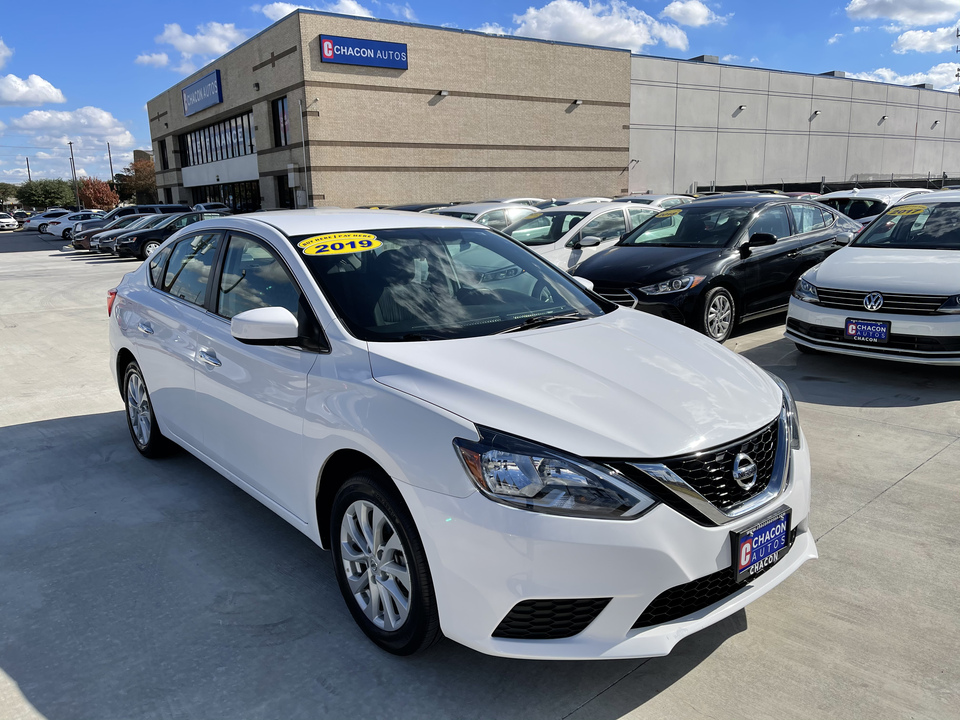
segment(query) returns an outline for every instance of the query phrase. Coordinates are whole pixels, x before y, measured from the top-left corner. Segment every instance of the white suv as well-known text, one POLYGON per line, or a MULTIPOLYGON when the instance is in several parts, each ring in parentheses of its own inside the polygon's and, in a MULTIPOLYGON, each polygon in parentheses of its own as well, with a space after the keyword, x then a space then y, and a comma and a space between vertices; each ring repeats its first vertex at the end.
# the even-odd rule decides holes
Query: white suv
POLYGON ((131 438, 142 455, 155 458, 172 440, 265 504, 330 553, 343 597, 359 626, 381 648, 403 655, 425 648, 443 635, 479 651, 504 656, 552 659, 663 656, 682 638, 741 609, 817 555, 809 525, 810 457, 787 386, 748 361, 688 328, 609 303, 527 249, 483 226, 451 218, 391 211, 299 210, 196 222, 173 236, 109 294, 111 366, 124 399, 131 438))

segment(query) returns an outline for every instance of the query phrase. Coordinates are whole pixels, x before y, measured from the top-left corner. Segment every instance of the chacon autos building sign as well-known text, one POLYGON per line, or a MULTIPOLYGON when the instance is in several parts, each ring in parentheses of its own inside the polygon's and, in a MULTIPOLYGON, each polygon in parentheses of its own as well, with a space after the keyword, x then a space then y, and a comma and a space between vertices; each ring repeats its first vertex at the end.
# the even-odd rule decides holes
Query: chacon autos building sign
POLYGON ((320 35, 321 61, 329 63, 381 67, 407 70, 407 44, 324 35, 320 35))
POLYGON ((183 89, 182 93, 184 116, 189 116, 212 106, 223 102, 222 88, 219 70, 215 70, 183 89))

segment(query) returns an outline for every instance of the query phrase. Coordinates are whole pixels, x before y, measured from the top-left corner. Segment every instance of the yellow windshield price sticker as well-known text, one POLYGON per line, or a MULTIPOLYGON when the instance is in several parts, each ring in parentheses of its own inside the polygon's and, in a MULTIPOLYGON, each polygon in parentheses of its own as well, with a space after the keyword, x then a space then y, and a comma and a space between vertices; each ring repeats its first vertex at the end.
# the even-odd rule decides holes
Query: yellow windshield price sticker
POLYGON ((906 205, 895 207, 889 210, 887 214, 893 216, 906 216, 919 215, 928 209, 928 206, 922 205, 906 205))
POLYGON ((298 246, 305 255, 331 255, 350 254, 372 250, 381 247, 382 243, 374 235, 363 233, 333 233, 309 238, 299 242, 298 246))
POLYGON ((654 217, 659 218, 669 217, 678 214, 680 211, 680 209, 670 209, 659 213, 654 217))
POLYGON ((541 217, 544 213, 536 212, 535 212, 524 217, 523 219, 533 219, 541 217))

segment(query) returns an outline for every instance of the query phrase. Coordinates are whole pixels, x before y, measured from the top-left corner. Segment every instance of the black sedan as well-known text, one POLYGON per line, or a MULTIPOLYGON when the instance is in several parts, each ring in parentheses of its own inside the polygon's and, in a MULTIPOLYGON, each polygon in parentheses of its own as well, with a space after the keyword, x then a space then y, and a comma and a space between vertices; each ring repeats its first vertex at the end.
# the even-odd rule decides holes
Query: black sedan
POLYGON ((145 259, 165 241, 170 235, 188 225, 204 220, 220 217, 231 214, 230 212, 206 211, 175 214, 171 214, 158 223, 147 229, 136 229, 117 237, 114 246, 114 253, 120 256, 130 256, 145 259))
POLYGON ((614 246, 583 261, 572 273, 593 281, 596 293, 621 305, 649 312, 693 327, 719 342, 727 339, 738 322, 785 310, 798 276, 853 239, 861 225, 819 204, 780 196, 758 195, 709 198, 660 212, 625 236, 614 246))

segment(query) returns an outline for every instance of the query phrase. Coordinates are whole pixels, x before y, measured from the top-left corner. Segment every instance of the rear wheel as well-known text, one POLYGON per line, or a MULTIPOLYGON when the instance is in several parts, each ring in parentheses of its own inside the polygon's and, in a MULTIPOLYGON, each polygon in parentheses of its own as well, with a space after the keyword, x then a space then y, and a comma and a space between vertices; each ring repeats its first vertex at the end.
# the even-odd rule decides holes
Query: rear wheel
POLYGON ((423 546, 416 528, 396 490, 387 479, 374 472, 362 471, 351 476, 338 491, 333 503, 330 527, 330 542, 339 587, 353 617, 365 634, 382 649, 397 655, 410 655, 430 647, 441 637, 438 614, 429 570, 423 546))
POLYGON ((38 233, 41 234, 45 234, 48 225, 45 223, 38 225, 38 233))
POLYGON ((155 458, 164 455, 170 449, 169 440, 160 432, 144 379, 137 363, 131 362, 127 365, 124 375, 123 392, 128 428, 137 450, 146 457, 155 458))
POLYGON ((736 308, 733 296, 726 288, 716 287, 709 290, 704 297, 697 329, 718 342, 723 342, 730 337, 735 324, 736 314, 736 308))

